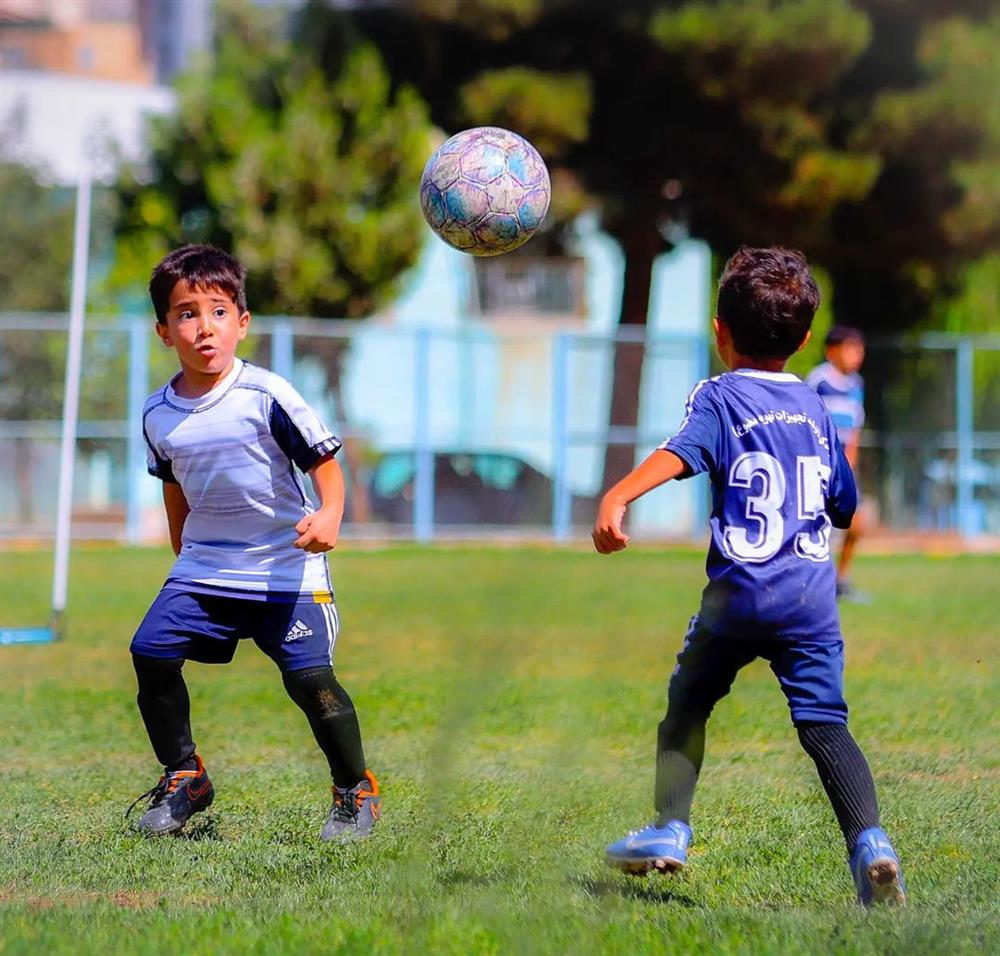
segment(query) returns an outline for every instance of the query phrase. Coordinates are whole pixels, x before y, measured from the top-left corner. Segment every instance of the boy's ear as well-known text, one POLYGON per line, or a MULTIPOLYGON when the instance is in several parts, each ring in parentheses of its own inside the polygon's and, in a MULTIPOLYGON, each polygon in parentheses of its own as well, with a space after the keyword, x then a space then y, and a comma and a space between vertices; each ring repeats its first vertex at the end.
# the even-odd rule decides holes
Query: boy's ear
POLYGON ((805 347, 811 338, 811 330, 808 330, 795 351, 798 352, 805 348, 805 347))
POLYGON ((165 322, 155 321, 155 329, 158 336, 165 347, 172 347, 173 343, 170 334, 169 326, 165 322))
POLYGON ((238 317, 238 340, 241 341, 245 339, 248 333, 248 328, 251 318, 249 311, 245 311, 238 317))
POLYGON ((717 315, 712 318, 712 324, 715 336, 716 344, 721 345, 731 341, 731 336, 728 327, 717 315))

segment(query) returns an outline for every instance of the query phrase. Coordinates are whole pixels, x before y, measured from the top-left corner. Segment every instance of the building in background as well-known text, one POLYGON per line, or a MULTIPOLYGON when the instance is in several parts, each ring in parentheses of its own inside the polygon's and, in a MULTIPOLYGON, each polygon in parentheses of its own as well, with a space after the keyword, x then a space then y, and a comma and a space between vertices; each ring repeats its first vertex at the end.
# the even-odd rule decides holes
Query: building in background
POLYGON ((191 64, 192 59, 210 48, 212 39, 212 0, 136 0, 138 21, 142 32, 145 55, 154 66, 156 82, 167 83, 191 64))
POLYGON ((0 0, 0 68, 52 72, 145 85, 154 82, 155 69, 144 53, 142 33, 138 16, 138 0, 0 0))
POLYGON ((42 71, 142 85, 166 83, 190 64, 192 58, 211 44, 213 0, 0 0, 0 69, 42 71))

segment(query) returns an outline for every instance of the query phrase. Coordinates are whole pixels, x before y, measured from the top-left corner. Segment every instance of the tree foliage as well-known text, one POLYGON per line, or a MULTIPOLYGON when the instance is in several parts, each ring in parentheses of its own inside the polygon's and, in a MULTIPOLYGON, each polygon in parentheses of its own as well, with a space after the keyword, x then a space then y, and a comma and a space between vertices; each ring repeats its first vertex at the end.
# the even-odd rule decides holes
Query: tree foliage
POLYGON ((118 186, 120 205, 116 282, 120 286, 148 277, 151 266, 168 248, 187 241, 207 241, 232 251, 248 268, 248 300, 260 312, 355 318, 370 314, 393 297, 399 276, 416 261, 422 236, 416 185, 429 148, 427 112, 419 96, 407 87, 392 87, 379 55, 370 44, 358 44, 332 63, 316 60, 305 43, 296 47, 283 33, 277 11, 262 11, 246 4, 230 3, 218 7, 217 48, 210 62, 179 80, 177 112, 151 121, 151 157, 146 168, 126 170, 118 186))
MULTIPOLYGON (((832 275, 837 319, 873 329, 902 328, 919 322, 949 289, 964 264, 996 245, 1000 219, 997 191, 997 58, 990 52, 999 25, 992 0, 648 0, 614 4, 589 0, 423 0, 412 5, 361 3, 358 20, 382 50, 397 79, 414 83, 428 99, 435 120, 450 131, 474 120, 551 133, 542 150, 552 166, 583 187, 599 208, 605 228, 619 241, 627 259, 620 322, 641 325, 647 318, 652 261, 680 235, 704 238, 721 257, 742 243, 800 246, 832 275), (563 95, 552 123, 552 92, 571 77, 573 96, 563 95)), ((610 425, 635 425, 642 351, 625 347, 617 355, 610 425)), ((608 478, 631 463, 631 448, 609 449, 608 478)))

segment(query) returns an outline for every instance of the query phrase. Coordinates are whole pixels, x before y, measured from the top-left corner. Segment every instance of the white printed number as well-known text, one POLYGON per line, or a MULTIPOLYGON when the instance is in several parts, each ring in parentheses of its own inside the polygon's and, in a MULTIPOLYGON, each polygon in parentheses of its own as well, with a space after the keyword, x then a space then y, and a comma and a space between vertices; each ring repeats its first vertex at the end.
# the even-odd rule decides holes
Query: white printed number
MULTIPOLYGON (((729 486, 754 490, 756 481, 758 493, 747 495, 745 511, 747 526, 726 525, 723 532, 724 547, 730 557, 740 562, 761 563, 774 557, 780 549, 784 538, 784 520, 780 510, 786 498, 786 477, 780 461, 765 452, 754 451, 743 454, 732 465, 729 475, 729 486)), ((831 523, 825 511, 825 496, 832 470, 816 456, 798 456, 796 464, 797 515, 800 520, 821 519, 820 527, 811 531, 796 533, 794 539, 795 552, 799 557, 818 562, 828 560, 831 523)))

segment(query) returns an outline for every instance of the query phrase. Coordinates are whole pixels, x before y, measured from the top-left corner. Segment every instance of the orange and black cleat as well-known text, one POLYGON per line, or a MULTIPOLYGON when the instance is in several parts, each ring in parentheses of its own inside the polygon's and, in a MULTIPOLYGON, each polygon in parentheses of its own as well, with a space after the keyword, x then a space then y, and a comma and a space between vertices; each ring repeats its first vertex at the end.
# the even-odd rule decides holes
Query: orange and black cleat
POLYGON ((327 822, 320 837, 325 841, 347 842, 368 837, 381 814, 381 800, 377 781, 371 771, 365 771, 365 777, 351 789, 333 788, 333 802, 327 822))
POLYGON ((214 789, 201 758, 195 754, 196 770, 164 771, 156 786, 139 797, 126 812, 126 818, 142 800, 149 798, 149 807, 136 825, 139 831, 149 835, 162 835, 179 833, 193 814, 205 810, 213 803, 214 789))

